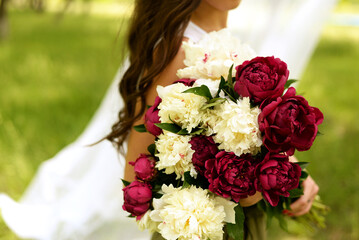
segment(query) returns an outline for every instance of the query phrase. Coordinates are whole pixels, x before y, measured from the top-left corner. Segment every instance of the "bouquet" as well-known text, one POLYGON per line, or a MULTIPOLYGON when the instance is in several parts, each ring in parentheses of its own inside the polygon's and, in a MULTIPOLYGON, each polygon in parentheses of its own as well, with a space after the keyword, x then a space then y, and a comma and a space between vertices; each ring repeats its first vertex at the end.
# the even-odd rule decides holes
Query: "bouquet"
POLYGON ((300 184, 308 175, 304 169, 308 163, 300 162, 294 163, 288 160, 297 151, 306 151, 310 148, 318 133, 318 126, 323 120, 323 115, 319 109, 309 105, 305 98, 296 94, 295 88, 289 86, 296 80, 288 80, 289 74, 286 63, 275 57, 258 57, 250 47, 241 43, 226 30, 209 33, 200 43, 185 42, 183 46, 186 54, 185 67, 176 72, 180 80, 166 87, 157 86, 158 97, 145 114, 145 125, 134 126, 137 131, 150 133, 156 136, 155 142, 148 147, 148 153, 143 153, 132 163, 137 179, 131 183, 124 181, 124 202, 123 209, 135 217, 140 228, 160 233, 165 239, 222 239, 225 230, 232 239, 243 239, 244 213, 239 201, 260 192, 265 200, 257 205, 267 212, 269 217, 275 216, 282 220, 282 211, 290 208, 290 203, 303 194, 300 184))

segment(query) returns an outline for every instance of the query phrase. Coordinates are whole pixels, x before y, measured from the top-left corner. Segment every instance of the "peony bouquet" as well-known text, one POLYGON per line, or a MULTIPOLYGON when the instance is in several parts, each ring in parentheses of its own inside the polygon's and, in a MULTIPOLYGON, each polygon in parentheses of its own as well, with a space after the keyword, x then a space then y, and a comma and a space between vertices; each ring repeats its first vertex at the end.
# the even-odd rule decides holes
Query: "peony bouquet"
POLYGON ((282 211, 289 208, 291 202, 303 194, 300 184, 308 175, 304 169, 307 163, 288 161, 295 151, 305 151, 309 149, 318 133, 318 126, 323 120, 323 115, 319 109, 309 105, 305 98, 296 94, 295 88, 290 86, 295 80, 288 80, 289 73, 286 63, 275 57, 257 57, 251 48, 241 43, 226 30, 208 34, 200 43, 185 42, 183 46, 186 54, 185 67, 177 72, 179 80, 168 86, 157 86, 158 97, 145 114, 145 125, 134 126, 137 131, 150 133, 156 136, 155 142, 148 147, 148 153, 143 153, 132 163, 137 179, 131 183, 124 181, 124 202, 123 209, 135 217, 140 228, 160 233, 165 239, 222 239, 225 230, 232 239, 243 239, 244 219, 243 208, 239 205, 240 200, 260 192, 264 200, 257 205, 267 212, 269 217, 274 216, 283 219, 282 211))

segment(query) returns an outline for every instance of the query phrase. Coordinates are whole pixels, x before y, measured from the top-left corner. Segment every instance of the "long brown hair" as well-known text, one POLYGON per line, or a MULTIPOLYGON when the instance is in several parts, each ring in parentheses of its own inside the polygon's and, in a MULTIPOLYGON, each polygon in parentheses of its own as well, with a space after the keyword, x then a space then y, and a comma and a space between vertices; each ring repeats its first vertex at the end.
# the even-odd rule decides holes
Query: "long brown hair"
POLYGON ((119 113, 119 121, 112 126, 112 132, 105 137, 117 145, 120 149, 128 134, 134 122, 142 116, 146 108, 145 94, 153 82, 153 79, 160 74, 176 55, 180 47, 185 29, 190 19, 191 15, 201 2, 201 0, 136 0, 133 15, 128 34, 127 42, 129 53, 130 66, 124 74, 119 86, 119 90, 124 102, 124 107, 119 113), (137 101, 140 101, 140 110, 135 109, 137 101), (154 55, 159 56, 154 60, 154 55))

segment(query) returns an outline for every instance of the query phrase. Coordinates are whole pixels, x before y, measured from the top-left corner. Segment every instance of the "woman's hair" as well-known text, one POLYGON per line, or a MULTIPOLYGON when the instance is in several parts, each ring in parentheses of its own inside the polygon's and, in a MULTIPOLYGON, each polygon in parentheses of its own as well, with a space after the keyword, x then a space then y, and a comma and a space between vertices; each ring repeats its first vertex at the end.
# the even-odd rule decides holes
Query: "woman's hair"
POLYGON ((201 0, 136 0, 131 23, 129 29, 127 41, 129 53, 130 66, 124 74, 119 86, 119 90, 124 102, 124 107, 119 113, 119 121, 112 126, 112 132, 105 137, 117 145, 120 150, 134 122, 142 116, 146 109, 145 94, 153 82, 154 78, 161 73, 176 55, 180 47, 185 29, 193 12, 200 4, 201 0), (140 101, 140 108, 136 110, 136 104, 140 101))

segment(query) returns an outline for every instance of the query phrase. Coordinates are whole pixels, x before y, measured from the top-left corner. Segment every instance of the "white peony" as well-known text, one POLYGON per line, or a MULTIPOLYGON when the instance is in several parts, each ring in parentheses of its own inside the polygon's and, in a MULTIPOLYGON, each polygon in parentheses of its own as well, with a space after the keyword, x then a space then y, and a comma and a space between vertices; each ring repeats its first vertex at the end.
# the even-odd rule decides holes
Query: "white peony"
POLYGON ((206 98, 195 94, 189 93, 182 93, 190 88, 181 83, 177 83, 165 87, 161 86, 157 86, 157 91, 159 96, 162 100, 158 107, 159 111, 158 115, 159 115, 161 123, 170 123, 173 121, 185 128, 190 132, 194 128, 198 126, 202 121, 204 111, 200 110, 202 106, 206 103, 206 98))
POLYGON ((137 224, 140 230, 142 231, 146 229, 148 229, 150 233, 158 232, 158 225, 159 223, 154 221, 150 218, 151 210, 148 210, 141 218, 141 219, 136 221, 137 224))
POLYGON ((197 79, 202 78, 209 78, 215 80, 219 80, 221 76, 227 78, 230 66, 234 65, 232 75, 235 76, 235 67, 241 64, 246 60, 250 60, 256 56, 255 52, 247 45, 241 43, 240 40, 231 35, 230 31, 226 28, 216 32, 212 32, 205 36, 202 40, 197 43, 190 41, 182 43, 186 57, 184 61, 186 67, 177 71, 177 76, 180 78, 193 78, 197 79))
POLYGON ((259 130, 258 121, 258 116, 261 110, 257 107, 251 109, 250 105, 249 98, 245 97, 245 98, 237 100, 237 103, 231 101, 227 101, 222 104, 215 106, 214 110, 209 110, 206 119, 206 125, 209 129, 207 133, 208 135, 215 134, 213 137, 214 141, 219 144, 219 148, 229 152, 233 152, 239 156, 244 153, 250 153, 255 154, 259 151, 262 144, 261 134, 259 130))
POLYGON ((189 142, 192 136, 186 135, 178 135, 167 131, 163 131, 163 133, 158 136, 158 140, 155 142, 158 153, 156 155, 160 160, 156 163, 156 167, 160 170, 165 169, 165 174, 170 174, 174 173, 177 175, 177 179, 184 178, 184 173, 190 170, 191 176, 196 177, 197 173, 192 163, 192 156, 195 151, 191 149, 191 145, 189 142))
POLYGON ((168 186, 164 185, 162 188, 164 195, 159 199, 154 199, 153 203, 154 209, 150 216, 153 221, 160 222, 158 226, 159 231, 164 238, 170 240, 184 240, 201 239, 205 240, 209 239, 214 240, 221 240, 223 237, 223 226, 226 219, 226 213, 225 208, 221 203, 225 203, 227 209, 234 217, 234 209, 235 203, 226 204, 230 200, 219 201, 207 190, 193 186, 184 189, 178 188, 174 188, 172 185, 168 186))

